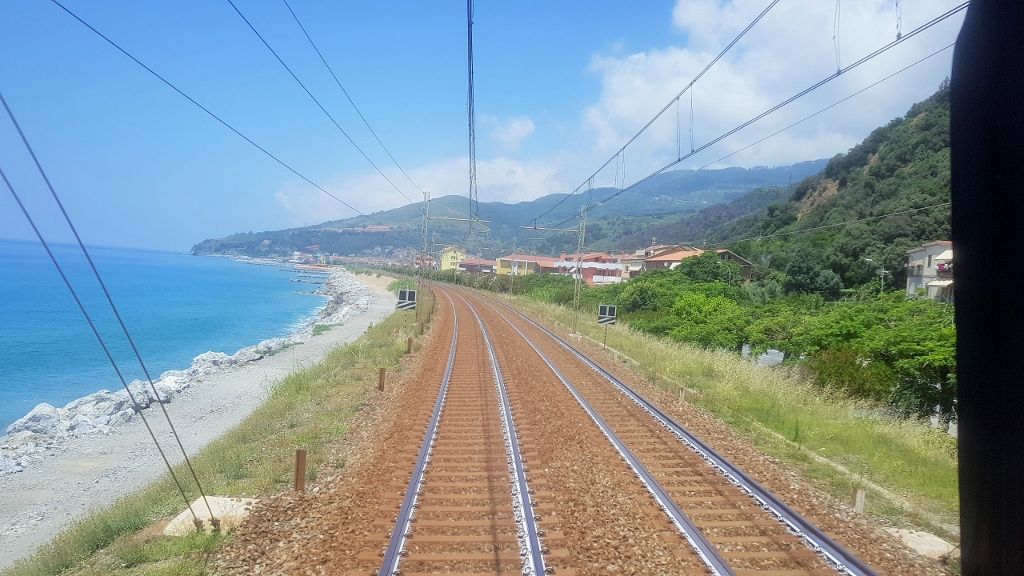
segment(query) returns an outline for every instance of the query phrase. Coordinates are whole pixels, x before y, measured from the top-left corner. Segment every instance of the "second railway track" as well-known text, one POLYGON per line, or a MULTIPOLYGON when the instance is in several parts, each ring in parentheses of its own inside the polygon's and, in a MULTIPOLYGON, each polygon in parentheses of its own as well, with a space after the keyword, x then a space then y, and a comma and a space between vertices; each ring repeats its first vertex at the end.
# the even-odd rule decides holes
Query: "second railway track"
POLYGON ((712 574, 747 574, 816 575, 843 573, 859 575, 872 574, 871 570, 798 516, 731 465, 654 408, 583 355, 545 329, 518 314, 476 294, 464 293, 487 319, 493 333, 502 335, 497 346, 509 373, 516 373, 530 366, 535 386, 540 381, 568 388, 584 412, 609 429, 609 439, 625 448, 624 459, 636 461, 637 477, 650 476, 645 480, 671 502, 658 502, 685 535, 687 531, 673 513, 676 508, 699 532, 699 541, 686 535, 712 574), (710 542, 712 555, 701 549, 710 542))

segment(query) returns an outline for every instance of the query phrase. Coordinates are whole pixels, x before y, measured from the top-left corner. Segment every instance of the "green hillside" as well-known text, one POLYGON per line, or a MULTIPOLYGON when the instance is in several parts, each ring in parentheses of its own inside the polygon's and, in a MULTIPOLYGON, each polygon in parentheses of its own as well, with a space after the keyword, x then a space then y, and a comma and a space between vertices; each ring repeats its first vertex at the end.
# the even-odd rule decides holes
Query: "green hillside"
POLYGON ((823 171, 793 187, 787 200, 770 205, 762 211, 709 228, 705 233, 708 242, 726 244, 763 267, 762 274, 779 278, 783 273, 793 290, 819 292, 823 285, 806 284, 792 277, 798 268, 813 268, 835 276, 844 288, 879 284, 878 262, 887 270, 886 287, 899 288, 905 284, 905 254, 908 249, 931 240, 950 238, 950 195, 949 86, 945 83, 933 96, 911 107, 907 114, 872 132, 860 145, 831 159, 823 171))
MULTIPOLYGON (((593 210, 590 237, 596 241, 613 241, 623 236, 622 220, 628 220, 638 227, 743 197, 751 190, 766 186, 784 186, 818 172, 826 165, 824 159, 784 167, 667 172, 593 210)), ((414 203, 396 209, 300 228, 252 233, 241 233, 222 238, 205 240, 191 249, 196 254, 231 254, 255 256, 284 255, 317 244, 327 253, 352 254, 376 249, 421 247, 421 203, 414 203)), ((510 251, 514 237, 520 247, 543 253, 554 253, 575 246, 575 235, 530 234, 519 227, 531 223, 540 214, 551 209, 543 221, 550 222, 571 217, 578 212, 580 199, 563 200, 566 194, 555 194, 520 203, 482 202, 478 206, 482 219, 491 221, 486 230, 478 229, 468 240, 466 223, 441 220, 431 221, 432 241, 442 244, 454 243, 465 244, 469 249, 491 255, 494 251, 510 251)), ((463 218, 469 209, 466 196, 447 195, 430 200, 431 216, 463 218)), ((601 188, 587 194, 596 200, 615 192, 610 188, 601 188)))

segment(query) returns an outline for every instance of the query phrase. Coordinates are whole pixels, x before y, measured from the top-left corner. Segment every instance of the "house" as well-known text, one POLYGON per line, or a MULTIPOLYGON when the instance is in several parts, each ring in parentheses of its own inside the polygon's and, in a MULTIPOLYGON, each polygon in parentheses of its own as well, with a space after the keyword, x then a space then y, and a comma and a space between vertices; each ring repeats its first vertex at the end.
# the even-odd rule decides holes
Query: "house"
POLYGON ((512 254, 507 256, 501 257, 496 260, 495 272, 499 275, 509 275, 518 276, 531 274, 548 273, 556 272, 558 259, 550 257, 516 254, 512 254))
POLYGON ((416 254, 413 259, 413 267, 419 269, 435 269, 435 262, 432 256, 428 255, 416 254))
POLYGON ((466 272, 485 273, 494 273, 495 271, 496 261, 476 258, 465 258, 459 265, 459 269, 466 272))
POLYGON ((623 266, 623 277, 627 279, 640 274, 644 271, 644 263, 647 258, 659 252, 672 247, 667 245, 657 245, 653 244, 646 248, 637 250, 619 255, 619 259, 623 266))
POLYGON ((705 251, 694 247, 683 245, 671 246, 655 252, 644 258, 643 265, 643 270, 646 271, 664 269, 673 269, 679 265, 684 259, 699 256, 705 251))
MULTIPOLYGON (((644 259, 643 270, 672 269, 676 268, 683 260, 702 255, 706 250, 684 245, 679 245, 659 251, 644 259)), ((714 251, 721 260, 738 264, 744 282, 750 282, 753 266, 750 262, 728 249, 718 249, 714 251)))
POLYGON ((623 279, 623 265, 618 257, 599 252, 580 254, 569 254, 563 253, 556 265, 559 273, 576 277, 578 273, 582 280, 589 286, 621 283, 623 279))
POLYGON ((460 269, 459 265, 466 257, 465 251, 461 248, 454 246, 447 246, 441 251, 440 260, 440 271, 453 270, 458 270, 460 269))
POLYGON ((906 291, 908 295, 917 295, 919 291, 924 290, 927 299, 950 301, 953 297, 953 249, 951 241, 942 240, 927 243, 907 252, 907 280, 906 291))

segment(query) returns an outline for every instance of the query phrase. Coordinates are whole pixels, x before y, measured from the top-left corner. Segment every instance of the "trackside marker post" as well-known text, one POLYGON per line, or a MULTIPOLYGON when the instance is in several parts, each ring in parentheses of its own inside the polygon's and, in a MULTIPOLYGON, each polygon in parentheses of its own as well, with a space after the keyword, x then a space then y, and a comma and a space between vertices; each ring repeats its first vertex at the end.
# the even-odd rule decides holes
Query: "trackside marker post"
POLYGON ((385 386, 385 382, 386 374, 384 367, 379 368, 378 381, 378 391, 384 391, 385 386))
POLYGON ((297 492, 305 492, 305 487, 306 468, 307 450, 304 448, 297 448, 295 455, 295 469, 294 490, 297 492))
POLYGON ((617 317, 617 305, 600 304, 598 312, 598 324, 604 326, 604 333, 603 348, 607 348, 608 326, 616 323, 617 317))
POLYGON ((408 337, 407 340, 406 354, 408 354, 412 352, 413 341, 413 337, 408 337))

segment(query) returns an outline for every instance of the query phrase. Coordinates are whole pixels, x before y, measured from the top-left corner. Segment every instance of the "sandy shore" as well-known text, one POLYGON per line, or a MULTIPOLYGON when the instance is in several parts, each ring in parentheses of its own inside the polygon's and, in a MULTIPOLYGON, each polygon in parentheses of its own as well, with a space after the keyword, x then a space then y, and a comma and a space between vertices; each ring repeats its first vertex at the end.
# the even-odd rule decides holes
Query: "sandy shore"
MULTIPOLYGON (((147 436, 140 420, 136 418, 112 428, 109 434, 70 439, 22 472, 0 476, 0 567, 5 567, 30 554, 71 522, 96 509, 105 507, 127 492, 140 488, 159 477, 164 471, 159 455, 147 436)), ((355 340, 373 323, 378 323, 395 309, 395 296, 386 290, 389 279, 358 275, 358 280, 368 286, 373 298, 367 307, 330 330, 268 357, 209 375, 166 405, 187 450, 193 454, 243 419, 264 401, 273 384, 291 372, 318 362, 334 347, 355 340)), ((165 421, 150 409, 150 421, 170 456, 176 449, 165 421)), ((180 452, 172 459, 176 463, 182 460, 180 452)))

